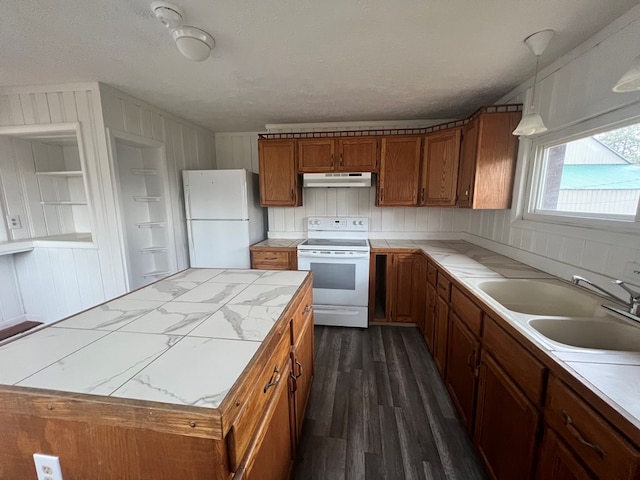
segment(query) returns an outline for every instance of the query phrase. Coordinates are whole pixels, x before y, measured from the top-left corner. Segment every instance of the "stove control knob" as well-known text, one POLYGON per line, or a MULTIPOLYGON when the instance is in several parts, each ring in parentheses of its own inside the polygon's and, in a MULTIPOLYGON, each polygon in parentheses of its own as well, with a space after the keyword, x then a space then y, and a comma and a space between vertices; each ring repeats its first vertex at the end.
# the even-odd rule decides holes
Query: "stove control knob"
POLYGON ((364 223, 363 221, 359 221, 358 224, 359 225, 361 226, 365 224, 364 223))
POLYGON ((357 225, 358 223, 358 222, 354 220, 353 223, 353 225, 357 225))

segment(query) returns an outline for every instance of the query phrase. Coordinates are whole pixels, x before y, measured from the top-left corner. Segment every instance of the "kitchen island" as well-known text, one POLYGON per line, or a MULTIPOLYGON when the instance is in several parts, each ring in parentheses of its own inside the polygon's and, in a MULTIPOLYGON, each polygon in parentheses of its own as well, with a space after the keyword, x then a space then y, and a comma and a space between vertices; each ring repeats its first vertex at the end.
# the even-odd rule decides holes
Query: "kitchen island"
POLYGON ((313 326, 311 306, 311 276, 309 272, 217 269, 190 269, 76 315, 0 344, 0 426, 0 479, 35 479, 32 453, 59 455, 65 479, 162 478, 200 479, 251 478, 252 469, 261 470, 260 478, 281 478, 290 470, 313 373, 313 326))

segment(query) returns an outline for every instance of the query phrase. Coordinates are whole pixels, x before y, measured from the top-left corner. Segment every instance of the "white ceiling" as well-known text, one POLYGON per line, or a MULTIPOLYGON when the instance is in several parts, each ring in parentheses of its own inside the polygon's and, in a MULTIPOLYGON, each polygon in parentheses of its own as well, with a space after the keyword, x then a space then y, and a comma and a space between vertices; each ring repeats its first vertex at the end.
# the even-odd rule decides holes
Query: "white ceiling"
POLYGON ((530 33, 550 27, 558 32, 540 62, 545 65, 564 54, 640 2, 640 0, 196 0, 174 0, 185 12, 185 23, 204 29, 214 36, 217 44, 210 58, 202 63, 189 62, 178 53, 167 30, 149 12, 150 0, 14 0, 2 2, 0 26, 0 86, 102 81, 134 96, 215 131, 261 131, 266 123, 453 118, 467 115, 481 105, 492 103, 533 74, 534 58, 522 41, 530 33))

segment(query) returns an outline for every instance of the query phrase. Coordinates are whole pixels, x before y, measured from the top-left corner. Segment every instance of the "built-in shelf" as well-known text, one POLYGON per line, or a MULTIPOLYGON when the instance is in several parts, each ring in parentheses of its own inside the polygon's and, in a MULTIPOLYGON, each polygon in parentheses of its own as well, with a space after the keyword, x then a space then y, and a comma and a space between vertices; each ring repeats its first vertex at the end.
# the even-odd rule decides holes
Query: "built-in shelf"
POLYGON ((85 205, 89 204, 87 202, 73 201, 41 201, 40 204, 43 205, 85 205))
POLYGON ((146 247, 148 248, 139 249, 140 253, 145 254, 166 253, 168 248, 164 247, 146 247))
POLYGON ((157 175, 158 173, 157 169, 131 169, 130 172, 134 175, 157 175))
POLYGON ((159 202, 163 199, 162 198, 161 196, 132 196, 133 200, 137 202, 159 202))
POLYGON ((164 228, 166 227, 166 223, 164 222, 140 222, 136 224, 138 228, 164 228))
POLYGON ((51 176, 72 177, 79 177, 83 175, 83 171, 36 171, 35 174, 41 176, 51 176))
POLYGON ((154 277, 165 276, 169 274, 169 272, 167 271, 153 271, 143 274, 143 277, 147 278, 154 277))

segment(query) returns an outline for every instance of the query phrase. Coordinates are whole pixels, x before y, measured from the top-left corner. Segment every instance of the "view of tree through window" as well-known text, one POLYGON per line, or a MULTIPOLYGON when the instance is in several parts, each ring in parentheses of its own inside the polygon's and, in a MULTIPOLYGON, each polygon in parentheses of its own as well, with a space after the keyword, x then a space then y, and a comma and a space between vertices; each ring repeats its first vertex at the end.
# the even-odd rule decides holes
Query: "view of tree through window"
POLYGON ((583 215, 604 218, 627 218, 632 221, 637 213, 640 196, 640 123, 612 130, 551 147, 545 148, 541 189, 536 210, 575 216, 583 215))
POLYGON ((640 124, 636 124, 629 126, 603 133, 593 136, 599 141, 626 159, 640 166, 640 124))

